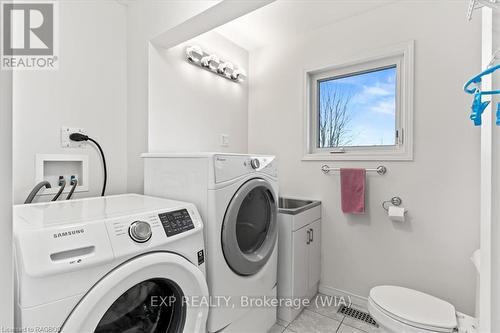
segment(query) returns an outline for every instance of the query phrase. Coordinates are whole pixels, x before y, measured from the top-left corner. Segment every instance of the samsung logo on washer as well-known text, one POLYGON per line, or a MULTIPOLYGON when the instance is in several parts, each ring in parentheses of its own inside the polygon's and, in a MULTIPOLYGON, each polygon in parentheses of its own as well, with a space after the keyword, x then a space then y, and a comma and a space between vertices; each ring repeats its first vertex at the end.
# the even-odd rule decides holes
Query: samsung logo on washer
POLYGON ((54 233, 53 236, 54 238, 58 238, 63 237, 75 235, 79 234, 83 234, 84 233, 84 229, 77 229, 75 230, 67 231, 58 233, 54 233))

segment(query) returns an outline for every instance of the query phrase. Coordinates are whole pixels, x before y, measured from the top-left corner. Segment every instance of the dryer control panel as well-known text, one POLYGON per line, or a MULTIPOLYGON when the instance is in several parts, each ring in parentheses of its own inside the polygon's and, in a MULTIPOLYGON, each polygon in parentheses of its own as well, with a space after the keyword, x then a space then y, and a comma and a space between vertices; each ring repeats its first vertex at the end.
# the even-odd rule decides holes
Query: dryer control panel
POLYGON ((232 155, 219 154, 214 155, 215 183, 220 183, 232 180, 249 174, 260 173, 276 178, 278 174, 277 162, 275 156, 259 155, 232 155))

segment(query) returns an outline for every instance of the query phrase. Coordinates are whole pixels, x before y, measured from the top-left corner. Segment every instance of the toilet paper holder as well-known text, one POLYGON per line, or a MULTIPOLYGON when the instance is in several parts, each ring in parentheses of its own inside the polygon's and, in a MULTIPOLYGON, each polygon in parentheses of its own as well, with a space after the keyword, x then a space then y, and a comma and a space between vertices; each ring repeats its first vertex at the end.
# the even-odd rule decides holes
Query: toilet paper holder
MULTIPOLYGON (((382 206, 387 212, 389 209, 388 204, 392 204, 394 206, 398 206, 398 207, 402 204, 402 200, 400 197, 396 196, 394 197, 393 197, 389 200, 384 201, 382 202, 382 206)), ((405 215, 407 212, 407 210, 405 210, 405 215)))

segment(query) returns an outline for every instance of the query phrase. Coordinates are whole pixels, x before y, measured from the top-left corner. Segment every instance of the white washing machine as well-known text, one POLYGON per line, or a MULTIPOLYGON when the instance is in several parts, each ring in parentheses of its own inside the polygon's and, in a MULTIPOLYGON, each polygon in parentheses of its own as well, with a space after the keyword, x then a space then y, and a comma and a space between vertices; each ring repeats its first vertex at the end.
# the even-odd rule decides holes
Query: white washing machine
POLYGON ((15 307, 16 327, 24 332, 147 332, 205 332, 208 312, 208 287, 205 279, 203 229, 201 217, 193 204, 132 194, 56 202, 14 206, 14 226, 16 281, 15 307))
POLYGON ((168 154, 151 153, 143 155, 145 162, 145 194, 190 201, 196 204, 205 223, 205 242, 207 261, 207 278, 212 302, 207 326, 208 332, 266 332, 276 322, 276 306, 268 301, 276 298, 277 270, 277 215, 278 193, 277 164, 273 156, 211 153, 189 154, 168 154))

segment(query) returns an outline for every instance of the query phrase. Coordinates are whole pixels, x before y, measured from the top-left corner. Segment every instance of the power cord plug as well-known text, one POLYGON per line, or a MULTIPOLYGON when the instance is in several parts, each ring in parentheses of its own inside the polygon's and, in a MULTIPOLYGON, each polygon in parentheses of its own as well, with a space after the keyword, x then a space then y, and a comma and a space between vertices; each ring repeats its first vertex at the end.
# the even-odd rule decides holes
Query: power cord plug
POLYGON ((106 186, 107 182, 107 169, 105 157, 104 153, 101 147, 98 142, 86 135, 81 133, 71 133, 69 137, 70 140, 77 142, 85 141, 89 141, 95 144, 97 147, 101 155, 103 163, 103 168, 104 174, 103 185, 101 193, 101 197, 105 195, 106 186))
POLYGON ((84 141, 88 141, 89 139, 89 137, 88 136, 81 133, 72 133, 71 135, 70 133, 69 139, 76 142, 84 141))

